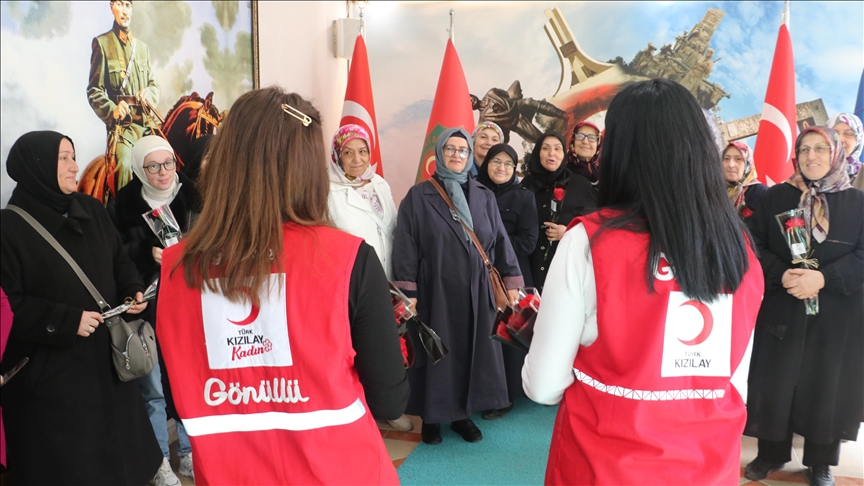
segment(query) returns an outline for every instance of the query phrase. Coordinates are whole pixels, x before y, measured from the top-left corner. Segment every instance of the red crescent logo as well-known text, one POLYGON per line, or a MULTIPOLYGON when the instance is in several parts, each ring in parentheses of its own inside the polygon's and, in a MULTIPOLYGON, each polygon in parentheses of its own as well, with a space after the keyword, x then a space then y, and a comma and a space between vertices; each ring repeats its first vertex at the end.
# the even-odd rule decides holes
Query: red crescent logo
POLYGON ((713 316, 709 308, 704 303, 694 300, 690 300, 680 305, 679 308, 684 306, 689 305, 697 309, 702 316, 703 320, 703 327, 700 333, 694 338, 692 340, 686 341, 679 338, 680 342, 685 345, 692 346, 703 343, 711 334, 713 327, 713 316))
MULTIPOLYGON (((255 321, 258 317, 260 310, 259 306, 252 305, 250 313, 247 317, 241 320, 237 321, 232 320, 228 318, 228 321, 235 325, 242 326, 248 325, 255 321)), ((243 287, 242 291, 249 296, 251 301, 251 288, 247 287, 243 287)))
POLYGON ((428 157, 425 162, 424 167, 425 173, 429 175, 430 177, 434 172, 434 167, 430 171, 430 167, 429 169, 430 164, 434 163, 436 159, 434 153, 428 157))

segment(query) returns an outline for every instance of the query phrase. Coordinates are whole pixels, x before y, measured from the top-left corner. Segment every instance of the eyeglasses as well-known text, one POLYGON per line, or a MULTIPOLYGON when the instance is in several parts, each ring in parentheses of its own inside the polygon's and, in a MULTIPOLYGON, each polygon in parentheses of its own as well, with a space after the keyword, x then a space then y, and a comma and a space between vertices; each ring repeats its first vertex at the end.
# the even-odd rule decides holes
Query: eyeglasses
POLYGON ((577 133, 574 137, 575 142, 576 141, 581 141, 586 139, 591 142, 594 143, 598 142, 600 136, 591 134, 577 133))
POLYGON ((503 166, 506 170, 511 171, 515 169, 515 165, 511 162, 506 162, 496 159, 494 159, 489 162, 489 165, 495 167, 499 167, 503 166))
MULTIPOLYGON (((818 144, 812 148, 816 154, 821 155, 830 153, 830 146, 823 144, 818 144)), ((811 150, 811 147, 805 146, 800 146, 797 152, 798 156, 805 156, 809 154, 811 150)))
POLYGON ((465 160, 470 152, 469 149, 465 148, 458 149, 452 146, 444 146, 444 154, 447 156, 453 156, 458 153, 458 157, 465 160))
POLYGON ((839 133, 844 138, 851 139, 855 139, 857 138, 856 133, 852 130, 845 130, 839 133))
POLYGON ((176 160, 173 159, 160 164, 153 164, 145 166, 144 169, 148 172, 152 174, 156 174, 160 172, 163 167, 167 171, 175 170, 176 164, 176 160))

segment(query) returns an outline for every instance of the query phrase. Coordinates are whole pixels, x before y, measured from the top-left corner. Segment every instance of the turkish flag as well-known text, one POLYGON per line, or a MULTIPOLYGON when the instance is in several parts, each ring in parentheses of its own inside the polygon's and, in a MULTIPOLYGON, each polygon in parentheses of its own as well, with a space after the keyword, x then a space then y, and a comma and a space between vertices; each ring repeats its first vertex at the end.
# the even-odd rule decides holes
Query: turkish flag
POLYGON ((797 135, 797 121, 795 99, 795 74, 792 43, 787 26, 783 23, 780 27, 766 95, 754 150, 754 163, 760 180, 770 186, 787 180, 795 171, 792 161, 794 146, 797 135))
POLYGON ((367 51, 363 35, 358 35, 354 46, 341 118, 339 126, 343 126, 347 124, 356 124, 365 128, 371 137, 370 158, 370 163, 376 166, 375 170, 378 175, 383 177, 383 167, 382 167, 378 134, 367 51))
POLYGON ((471 105, 470 96, 462 65, 452 41, 448 40, 440 75, 425 138, 420 162, 416 179, 418 183, 431 177, 435 169, 435 148, 440 134, 446 129, 460 127, 471 133, 474 128, 474 115, 471 105))

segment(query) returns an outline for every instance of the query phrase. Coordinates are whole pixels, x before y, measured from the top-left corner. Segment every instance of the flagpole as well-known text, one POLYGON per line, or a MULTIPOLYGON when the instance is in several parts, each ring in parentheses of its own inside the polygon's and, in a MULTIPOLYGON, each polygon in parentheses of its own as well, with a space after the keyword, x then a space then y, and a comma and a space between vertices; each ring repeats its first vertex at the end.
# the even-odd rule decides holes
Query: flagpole
POLYGON ((451 8, 449 12, 450 19, 449 36, 450 41, 454 43, 455 46, 455 35, 454 24, 455 10, 451 8))
POLYGON ((784 5, 784 11, 782 17, 782 23, 786 25, 787 29, 790 29, 790 4, 789 0, 785 0, 784 5))

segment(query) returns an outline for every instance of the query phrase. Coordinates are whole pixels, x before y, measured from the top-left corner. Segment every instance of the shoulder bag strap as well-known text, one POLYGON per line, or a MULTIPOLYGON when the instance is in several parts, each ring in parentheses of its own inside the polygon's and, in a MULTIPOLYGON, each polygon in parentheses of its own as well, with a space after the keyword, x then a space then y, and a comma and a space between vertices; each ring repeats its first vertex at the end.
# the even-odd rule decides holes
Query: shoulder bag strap
MULTIPOLYGON (((460 218, 459 220, 465 230, 471 239, 473 243, 479 252, 484 264, 488 271, 492 266, 491 261, 490 261, 476 235, 460 218)), ((443 188, 437 180, 433 178, 428 179, 433 185, 445 201, 451 210, 456 213, 455 207, 443 188)))
POLYGON ((67 262, 72 268, 81 281, 99 305, 102 312, 111 308, 105 301, 92 283, 79 266, 63 247, 57 241, 37 220, 24 210, 19 207, 9 204, 7 208, 17 213, 39 233, 67 262))

